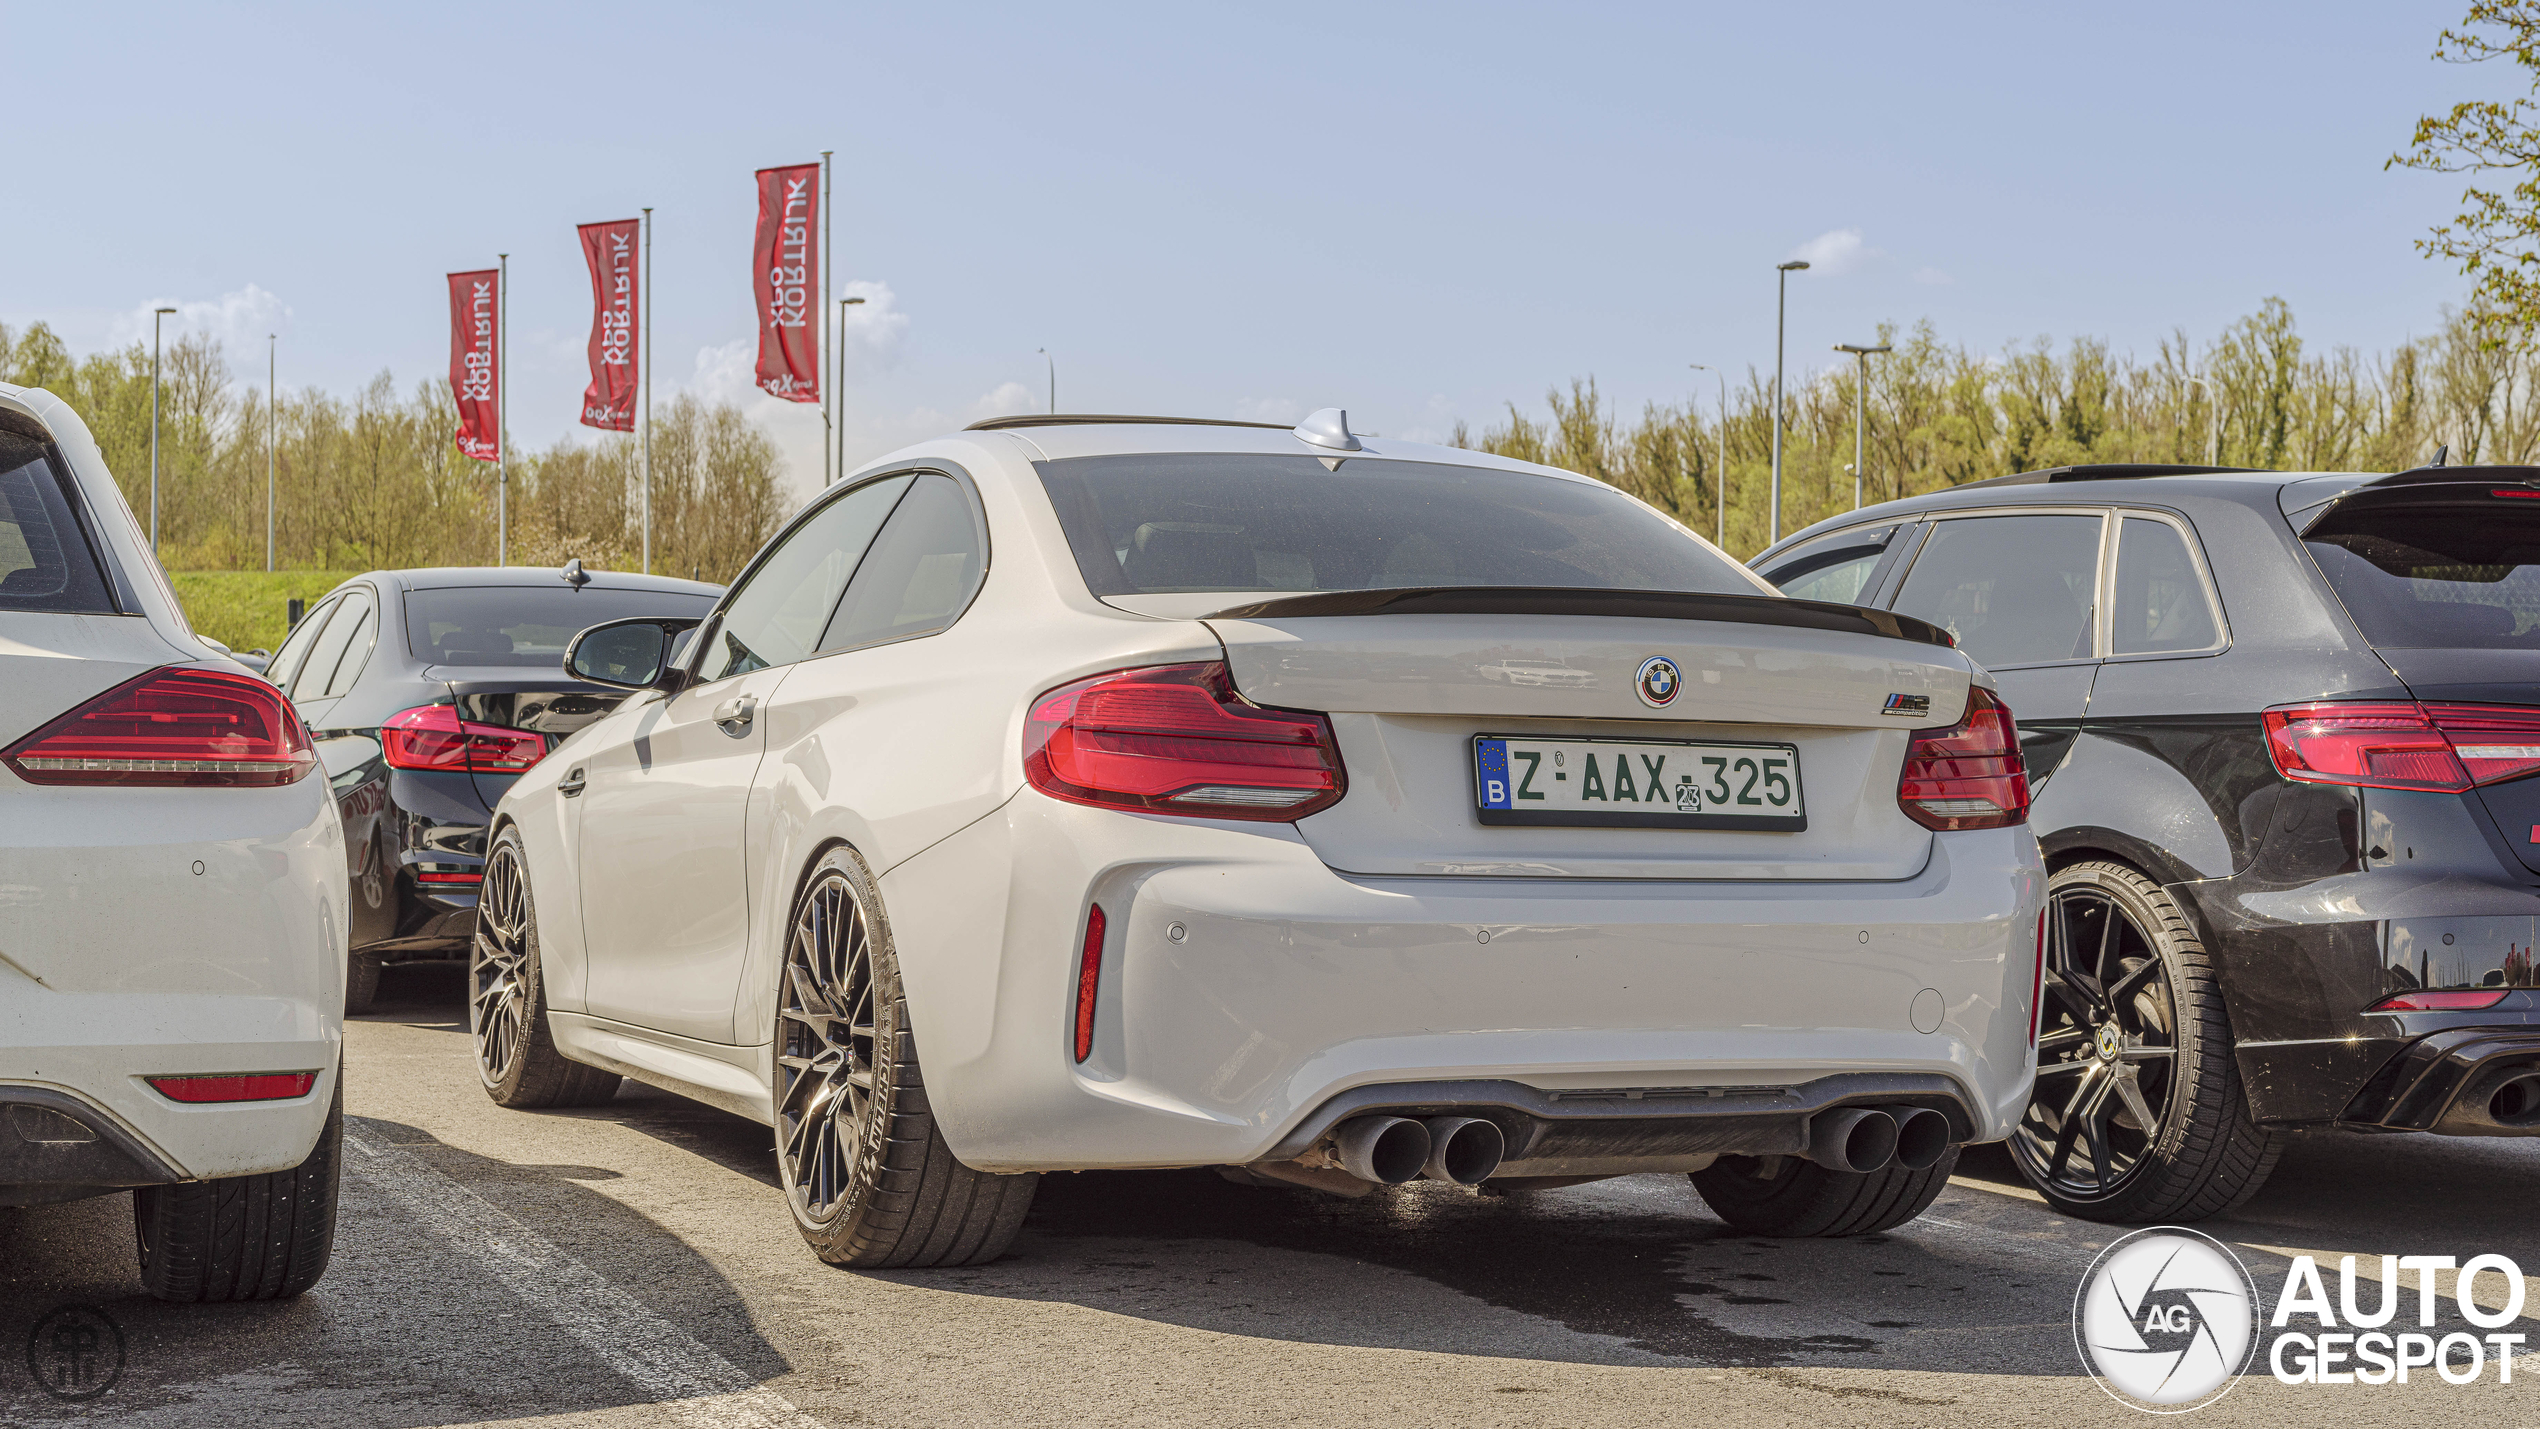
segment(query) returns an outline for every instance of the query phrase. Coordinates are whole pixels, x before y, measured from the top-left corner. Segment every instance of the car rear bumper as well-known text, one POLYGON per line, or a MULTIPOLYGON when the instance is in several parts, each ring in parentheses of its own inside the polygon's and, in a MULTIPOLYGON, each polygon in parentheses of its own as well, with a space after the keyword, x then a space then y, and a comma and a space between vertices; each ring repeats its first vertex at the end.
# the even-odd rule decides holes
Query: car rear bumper
MULTIPOLYGON (((320 1135, 338 1070, 344 990, 347 882, 341 823, 318 778, 279 789, 34 789, 0 774, 0 1104, 42 1105, 83 1125, 158 1179, 214 1178, 280 1170, 302 1162, 320 1135), (315 1071, 319 1075, 306 1095, 276 1102, 185 1104, 168 1099, 145 1081, 148 1076, 315 1071)), ((69 1153, 37 1152, 12 1113, 0 1114, 0 1195, 8 1194, 10 1154, 38 1170, 69 1153)), ((69 1134, 45 1118, 29 1117, 39 1128, 69 1134)))
POLYGON ((1966 1140, 2006 1136, 2027 1097, 2029 1005, 2044 868, 2027 828, 1943 835, 1921 874, 1898 882, 1752 884, 1340 876, 1282 825, 1239 827, 1081 809, 1026 792, 989 818, 888 872, 881 881, 934 1108, 957 1155, 993 1170, 1241 1164, 1269 1157, 1339 1097, 1404 1084, 1505 1082, 1558 1100, 1790 1092, 1827 1077, 1861 1074, 1917 1077, 1963 1107, 1966 1140), (1078 1065, 1070 1046, 1087 903, 1100 904, 1107 920, 1091 1055, 1078 1065))

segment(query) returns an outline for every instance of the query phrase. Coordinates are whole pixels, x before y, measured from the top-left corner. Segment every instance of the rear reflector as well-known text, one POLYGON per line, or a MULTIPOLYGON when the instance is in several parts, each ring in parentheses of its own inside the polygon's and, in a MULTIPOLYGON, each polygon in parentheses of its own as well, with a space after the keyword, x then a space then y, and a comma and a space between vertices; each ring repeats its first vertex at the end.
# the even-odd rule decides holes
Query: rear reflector
POLYGON ((1901 771, 1898 799, 1904 813, 1922 826, 1941 831, 2003 827, 2025 821, 2031 798, 2012 712, 1987 690, 1971 686, 1964 719, 1953 727, 1915 731, 1901 771))
POLYGON ((2042 908, 2037 923, 2035 957, 2029 1025, 2029 1044, 2033 1049, 2037 1042, 2041 1025, 2043 974, 2047 951, 2048 911, 2042 908))
POLYGON ((416 871, 415 876, 419 882, 433 884, 481 884, 483 877, 482 869, 458 871, 416 871))
POLYGON ((318 1075, 314 1072, 235 1075, 176 1076, 146 1078, 155 1089, 174 1101, 186 1103, 221 1103, 289 1099, 307 1094, 318 1075))
POLYGON ((1081 956, 1075 1015, 1073 1048, 1075 1062, 1083 1063, 1091 1052, 1100 971, 1106 926, 1105 914, 1098 904, 1090 906, 1081 956))
POLYGON ((2279 773, 2291 780, 2366 787, 2459 792, 2540 772, 2540 708, 2405 702, 2337 702, 2278 707, 2262 713, 2268 751, 2279 773))
POLYGON ((2480 989, 2455 991, 2423 990, 2399 994, 2384 998, 2365 1009, 2372 1012, 2485 1010, 2499 1004, 2512 989, 2480 989))
POLYGON ((274 686, 250 674, 169 666, 129 681, 64 714, 0 752, 0 760, 31 784, 214 787, 263 787, 292 784, 317 764, 310 738, 295 712, 274 686))
POLYGON ((436 704, 409 709, 392 716, 382 727, 383 758, 389 766, 403 769, 516 773, 532 768, 547 752, 544 738, 533 732, 462 721, 452 705, 436 704))
POLYGON ((1094 806, 1235 820, 1292 821, 1331 806, 1344 792, 1343 768, 1329 722, 1320 714, 1265 709, 1251 705, 1235 692, 1223 662, 1134 669, 1080 681, 1038 696, 1029 710, 1022 743, 1028 782, 1051 797, 1094 806))

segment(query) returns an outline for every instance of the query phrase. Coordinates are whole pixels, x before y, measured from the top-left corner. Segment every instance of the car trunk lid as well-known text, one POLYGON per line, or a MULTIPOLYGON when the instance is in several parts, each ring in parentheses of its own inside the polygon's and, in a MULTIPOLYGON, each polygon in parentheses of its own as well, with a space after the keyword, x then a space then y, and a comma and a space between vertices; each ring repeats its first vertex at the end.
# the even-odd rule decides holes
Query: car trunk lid
MULTIPOLYGON (((535 732, 543 737, 549 753, 570 734, 602 718, 621 703, 628 692, 530 670, 435 669, 432 673, 443 678, 463 722, 535 732)), ((487 807, 492 808, 517 779, 518 773, 471 769, 471 777, 487 807)))

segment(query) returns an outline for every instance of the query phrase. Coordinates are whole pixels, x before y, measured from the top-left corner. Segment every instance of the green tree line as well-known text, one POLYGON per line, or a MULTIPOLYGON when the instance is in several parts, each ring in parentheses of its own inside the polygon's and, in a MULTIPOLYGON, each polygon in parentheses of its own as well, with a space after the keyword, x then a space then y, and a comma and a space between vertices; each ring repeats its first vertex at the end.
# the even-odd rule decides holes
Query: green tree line
MULTIPOLYGON (((313 389, 281 394, 269 414, 263 390, 234 383, 229 358, 217 340, 198 334, 177 338, 161 358, 159 523, 162 563, 171 570, 260 570, 265 563, 268 447, 273 461, 276 566, 286 569, 345 570, 495 563, 497 536, 495 469, 459 455, 452 440, 458 418, 446 382, 426 379, 402 394, 384 371, 348 399, 313 389)), ((776 444, 731 406, 682 395, 655 409, 653 428, 653 570, 727 582, 778 526, 790 504, 776 444)), ((633 436, 606 433, 587 446, 564 441, 511 462, 509 557, 514 564, 556 565, 573 556, 596 569, 637 569, 641 561, 641 471, 633 436)), ((150 523, 151 354, 143 344, 77 357, 40 321, 17 333, 0 324, 0 381, 48 389, 80 413, 140 522, 150 523)))
MULTIPOLYGON (((2522 463, 2540 456, 2540 353, 2525 328, 2500 325, 2475 313, 2447 312, 2438 331, 2382 355, 2306 347, 2288 304, 2272 297, 2200 348, 2178 330, 2148 360, 2114 352, 2104 339, 2078 338, 2058 349, 2046 340, 1992 354, 1944 341, 1928 322, 1878 329, 1894 353, 1869 359, 1865 501, 1873 503, 2008 473, 2085 462, 2205 463, 2285 470, 2396 471, 2423 464, 2448 445, 2452 462, 2522 463)), ((1725 414, 1708 392, 1629 416, 1600 394, 1593 376, 1550 390, 1542 416, 1509 405, 1505 419, 1477 432, 1459 423, 1455 444, 1579 471, 1642 497, 1710 536, 1725 492, 1728 550, 1747 558, 1766 545, 1772 428, 1769 374, 1750 373, 1728 392, 1725 414)), ((1785 402, 1783 534, 1852 508, 1856 366, 1849 362, 1791 382, 1785 402)))

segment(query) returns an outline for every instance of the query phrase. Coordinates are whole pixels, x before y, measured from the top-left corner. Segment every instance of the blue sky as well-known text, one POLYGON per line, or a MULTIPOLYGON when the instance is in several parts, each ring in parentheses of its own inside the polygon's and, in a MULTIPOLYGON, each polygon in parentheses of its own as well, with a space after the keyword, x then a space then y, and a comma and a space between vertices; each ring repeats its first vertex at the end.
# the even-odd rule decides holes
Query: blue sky
MULTIPOLYGON (((1434 437, 1587 374, 1628 407, 1714 393, 1689 362, 1770 369, 1774 263, 1803 250, 1836 257, 1791 284, 1793 366, 1824 366, 1831 344, 1922 318, 1977 348, 2087 333, 2146 354, 2175 326, 2201 341, 2270 294, 2287 298, 2312 343, 2379 349, 2430 330, 2464 283, 2410 243, 2453 209, 2458 179, 2382 170, 2419 115, 2472 95, 2511 96, 2514 71, 2437 65, 2428 52, 2466 3, 2137 4, 2123 6, 1901 5, 723 6, 586 6, 11 6, 3 322, 51 321, 80 350, 145 334, 149 306, 172 301, 262 377, 263 333, 280 332, 283 382, 346 391, 385 367, 403 384, 446 369, 443 273, 513 254, 512 430, 532 446, 575 432, 590 298, 572 226, 656 206, 656 386, 748 397, 752 169, 839 151, 838 273, 864 293, 846 375, 849 453, 866 457, 986 415, 1043 406, 1042 346, 1056 354, 1061 409, 1283 418, 1341 404, 1363 430, 1434 437)), ((817 414, 762 399, 750 408, 785 443, 802 486, 817 480, 817 414)))

